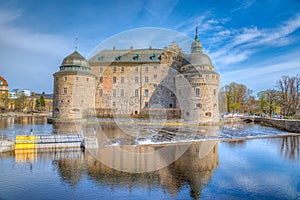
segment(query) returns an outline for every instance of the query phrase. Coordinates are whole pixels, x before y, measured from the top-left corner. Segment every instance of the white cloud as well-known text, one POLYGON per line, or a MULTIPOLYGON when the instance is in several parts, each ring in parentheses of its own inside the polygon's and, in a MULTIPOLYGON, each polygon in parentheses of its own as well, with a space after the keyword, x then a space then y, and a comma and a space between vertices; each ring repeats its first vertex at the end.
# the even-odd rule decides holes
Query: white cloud
POLYGON ((262 61, 256 63, 249 66, 244 66, 243 69, 233 70, 221 74, 223 82, 226 84, 230 83, 233 80, 237 82, 243 83, 247 85, 250 89, 255 87, 258 91, 276 87, 276 81, 283 75, 290 75, 295 76, 293 75, 299 74, 300 62, 300 57, 297 55, 300 49, 296 49, 294 52, 289 54, 280 56, 275 58, 271 57, 267 60, 262 61))
POLYGON ((234 8, 229 12, 234 12, 249 8, 251 6, 255 3, 255 0, 238 0, 234 3, 239 5, 236 5, 238 6, 234 8))
POLYGON ((14 11, 12 11, 0 9, 0 25, 3 24, 13 21, 21 16, 21 12, 20 10, 14 11))
POLYGON ((233 47, 242 44, 250 42, 252 42, 263 35, 262 32, 255 27, 253 28, 245 28, 242 30, 242 34, 239 34, 234 37, 233 42, 231 45, 233 47))
POLYGON ((251 56, 259 52, 263 48, 271 48, 283 46, 291 44, 296 38, 290 37, 290 34, 296 31, 300 26, 300 14, 296 14, 295 17, 284 22, 279 26, 274 28, 266 29, 259 29, 256 27, 246 27, 239 29, 229 29, 222 27, 220 32, 217 32, 211 37, 206 41, 210 42, 214 47, 221 47, 217 48, 209 49, 209 54, 213 59, 214 63, 218 66, 220 66, 225 68, 233 64, 247 60, 251 56))
POLYGON ((32 32, 26 29, 16 28, 10 24, 21 17, 22 17, 21 12, 17 11, 10 11, 8 10, 4 12, 0 12, 0 35, 0 74, 6 77, 9 83, 11 89, 16 88, 25 88, 33 90, 37 92, 42 89, 46 92, 52 92, 52 81, 52 74, 59 69, 58 68, 63 56, 71 52, 72 50, 73 43, 68 43, 66 39, 58 35, 54 35, 42 33, 32 32))

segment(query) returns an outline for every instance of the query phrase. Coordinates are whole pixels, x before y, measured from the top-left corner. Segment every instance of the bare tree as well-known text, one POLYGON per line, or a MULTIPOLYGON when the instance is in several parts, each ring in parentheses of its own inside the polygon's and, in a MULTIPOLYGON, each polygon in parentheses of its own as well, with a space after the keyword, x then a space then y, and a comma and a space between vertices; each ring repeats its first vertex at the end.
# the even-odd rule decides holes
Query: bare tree
POLYGON ((283 76, 278 80, 277 85, 280 91, 280 102, 282 106, 282 114, 286 116, 294 116, 296 113, 299 106, 300 91, 300 78, 298 75, 294 77, 284 76, 283 76))

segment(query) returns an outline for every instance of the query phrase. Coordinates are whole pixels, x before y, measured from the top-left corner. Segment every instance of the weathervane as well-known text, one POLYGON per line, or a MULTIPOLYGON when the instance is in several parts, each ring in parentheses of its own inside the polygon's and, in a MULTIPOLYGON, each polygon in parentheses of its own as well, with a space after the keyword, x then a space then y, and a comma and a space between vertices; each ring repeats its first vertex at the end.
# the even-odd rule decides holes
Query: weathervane
POLYGON ((78 48, 77 44, 78 46, 78 37, 76 37, 75 42, 75 51, 77 51, 77 46, 78 48))
POLYGON ((195 41, 198 41, 198 20, 196 20, 196 30, 195 41))

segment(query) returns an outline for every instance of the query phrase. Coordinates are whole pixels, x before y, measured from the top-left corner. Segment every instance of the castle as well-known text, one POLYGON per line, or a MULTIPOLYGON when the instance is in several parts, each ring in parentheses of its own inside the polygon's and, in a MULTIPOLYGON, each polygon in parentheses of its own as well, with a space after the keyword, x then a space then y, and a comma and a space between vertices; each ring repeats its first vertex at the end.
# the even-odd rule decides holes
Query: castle
POLYGON ((111 50, 102 50, 87 61, 84 57, 79 54, 76 50, 64 59, 60 67, 60 70, 54 74, 53 120, 70 119, 80 119, 92 116, 102 117, 115 116, 121 117, 138 116, 163 117, 178 117, 188 121, 207 123, 219 122, 218 88, 220 76, 215 71, 210 57, 203 53, 202 48, 202 43, 198 40, 197 26, 195 39, 191 45, 191 53, 186 55, 178 45, 174 42, 168 47, 161 49, 136 49, 118 50, 114 48, 111 50))

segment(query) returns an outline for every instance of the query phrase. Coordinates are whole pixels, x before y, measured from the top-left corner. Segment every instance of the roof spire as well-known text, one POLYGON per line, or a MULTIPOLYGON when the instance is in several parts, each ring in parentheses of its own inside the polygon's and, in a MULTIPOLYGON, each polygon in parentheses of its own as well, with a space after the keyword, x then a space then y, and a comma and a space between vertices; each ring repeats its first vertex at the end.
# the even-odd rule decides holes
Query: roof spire
POLYGON ((78 37, 76 37, 75 42, 75 51, 77 51, 78 45, 78 37))
POLYGON ((195 41, 199 41, 198 36, 198 22, 196 22, 196 30, 195 41))

